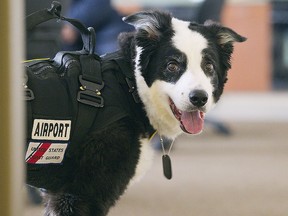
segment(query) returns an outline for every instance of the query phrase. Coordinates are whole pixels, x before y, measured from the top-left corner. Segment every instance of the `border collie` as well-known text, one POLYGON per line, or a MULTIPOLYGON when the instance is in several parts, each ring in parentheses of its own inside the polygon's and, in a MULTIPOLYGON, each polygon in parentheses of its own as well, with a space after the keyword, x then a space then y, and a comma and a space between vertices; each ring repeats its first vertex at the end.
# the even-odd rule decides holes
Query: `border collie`
MULTIPOLYGON (((136 31, 132 33, 122 33, 119 38, 122 56, 131 64, 134 72, 138 94, 149 122, 149 126, 160 135, 169 139, 174 139, 182 133, 199 134, 203 129, 205 114, 217 103, 223 91, 224 85, 227 80, 227 72, 231 66, 230 61, 234 42, 242 42, 247 39, 230 29, 212 22, 207 22, 202 25, 184 21, 174 18, 166 12, 154 11, 136 13, 124 18, 125 22, 134 26, 136 31)), ((105 216, 133 180, 137 180, 151 165, 153 151, 149 142, 150 132, 143 128, 133 118, 124 118, 113 123, 101 131, 90 134, 87 142, 83 145, 81 162, 75 168, 78 173, 57 192, 45 191, 46 205, 46 216, 76 216, 105 216)))

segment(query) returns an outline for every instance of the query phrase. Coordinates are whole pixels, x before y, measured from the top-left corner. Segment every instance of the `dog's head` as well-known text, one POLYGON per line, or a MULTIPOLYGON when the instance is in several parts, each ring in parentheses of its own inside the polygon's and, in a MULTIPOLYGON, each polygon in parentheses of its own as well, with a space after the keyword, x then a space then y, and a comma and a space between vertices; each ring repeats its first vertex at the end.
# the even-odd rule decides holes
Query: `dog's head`
POLYGON ((182 131, 192 134, 196 134, 202 132, 205 113, 210 110, 219 99, 223 91, 224 85, 227 79, 227 71, 231 68, 230 61, 234 42, 244 42, 246 39, 230 29, 209 21, 203 25, 179 20, 164 12, 154 11, 148 12, 140 12, 124 18, 123 20, 136 28, 133 40, 135 51, 133 56, 135 63, 135 74, 137 85, 139 95, 143 102, 152 125, 157 129, 159 133, 171 137, 178 135, 182 131))

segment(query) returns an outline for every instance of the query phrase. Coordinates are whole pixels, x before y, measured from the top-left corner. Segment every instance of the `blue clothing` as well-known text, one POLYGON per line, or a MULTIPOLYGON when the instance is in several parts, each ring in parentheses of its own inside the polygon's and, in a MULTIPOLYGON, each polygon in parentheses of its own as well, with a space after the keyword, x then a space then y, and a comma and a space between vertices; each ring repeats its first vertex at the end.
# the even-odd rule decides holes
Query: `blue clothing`
MULTIPOLYGON (((96 34, 96 53, 101 55, 107 53, 112 52, 118 49, 117 36, 122 32, 132 31, 134 29, 129 25, 122 21, 122 17, 112 8, 110 0, 72 0, 70 8, 67 15, 68 17, 78 19, 88 27, 94 27, 96 34)), ((80 37, 76 44, 69 49, 77 49, 82 48, 82 43, 80 37)))

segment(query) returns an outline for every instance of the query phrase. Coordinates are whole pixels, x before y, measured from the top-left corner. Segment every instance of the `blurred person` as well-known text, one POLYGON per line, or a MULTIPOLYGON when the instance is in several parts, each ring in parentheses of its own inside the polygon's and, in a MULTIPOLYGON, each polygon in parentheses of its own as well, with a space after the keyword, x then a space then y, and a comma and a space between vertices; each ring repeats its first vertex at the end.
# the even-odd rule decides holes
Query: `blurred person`
POLYGON ((198 12, 196 21, 199 23, 203 23, 207 20, 212 20, 216 22, 221 22, 221 16, 222 12, 225 2, 225 0, 205 0, 200 7, 198 12))
MULTIPOLYGON (((67 17, 76 19, 80 21, 88 27, 94 27, 96 34, 96 45, 95 49, 96 53, 100 55, 118 50, 117 36, 122 32, 132 31, 133 27, 123 22, 121 16, 115 8, 111 4, 111 0, 72 0, 72 1, 66 15, 67 17)), ((81 49, 83 45, 79 34, 72 25, 68 24, 64 24, 61 32, 62 38, 64 45, 64 50, 77 50, 81 49)))

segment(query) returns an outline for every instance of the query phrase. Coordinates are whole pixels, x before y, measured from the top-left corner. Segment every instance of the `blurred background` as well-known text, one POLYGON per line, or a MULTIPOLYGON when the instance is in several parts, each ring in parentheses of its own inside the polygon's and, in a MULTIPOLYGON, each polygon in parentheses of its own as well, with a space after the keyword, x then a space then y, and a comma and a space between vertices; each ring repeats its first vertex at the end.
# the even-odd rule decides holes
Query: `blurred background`
MULTIPOLYGON (((140 10, 154 8, 169 10, 175 16, 182 19, 203 23, 207 19, 213 19, 234 30, 249 39, 244 43, 235 45, 235 50, 232 61, 232 68, 229 72, 229 79, 222 98, 214 110, 207 116, 206 127, 202 134, 194 137, 183 135, 176 140, 171 155, 173 170, 173 178, 169 181, 163 177, 161 165, 161 152, 156 152, 154 165, 141 182, 129 188, 116 207, 111 210, 109 216, 145 216, 150 215, 165 216, 180 215, 195 216, 288 216, 288 51, 288 0, 220 0, 112 0, 98 1, 103 4, 109 3, 112 8, 105 8, 114 17, 113 22, 117 23, 121 17, 140 10)), ((28 33, 26 39, 26 58, 52 57, 58 50, 81 48, 77 34, 68 26, 52 21, 39 26, 35 31, 28 33)), ((67 16, 81 19, 87 25, 96 27, 96 51, 101 54, 117 49, 116 36, 108 41, 102 41, 101 37, 108 39, 107 35, 111 36, 121 31, 120 24, 112 24, 112 19, 103 19, 104 15, 100 13, 92 13, 94 17, 88 17, 88 9, 83 9, 86 13, 80 13, 82 9, 81 3, 87 6, 91 3, 90 9, 97 11, 99 8, 104 12, 104 6, 95 6, 97 1, 85 0, 74 1, 62 0, 63 11, 67 16), (99 20, 99 23, 88 22, 92 20, 99 20), (106 43, 107 47, 100 46, 106 43)), ((27 193, 26 206, 24 216, 40 215, 42 211, 42 204, 33 190, 27 193)), ((26 0, 26 15, 43 8, 50 7, 51 2, 46 0, 26 0)), ((132 30, 124 24, 123 29, 132 30)))

